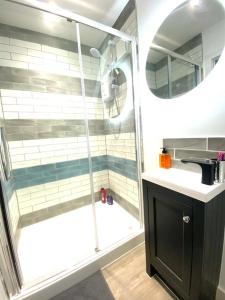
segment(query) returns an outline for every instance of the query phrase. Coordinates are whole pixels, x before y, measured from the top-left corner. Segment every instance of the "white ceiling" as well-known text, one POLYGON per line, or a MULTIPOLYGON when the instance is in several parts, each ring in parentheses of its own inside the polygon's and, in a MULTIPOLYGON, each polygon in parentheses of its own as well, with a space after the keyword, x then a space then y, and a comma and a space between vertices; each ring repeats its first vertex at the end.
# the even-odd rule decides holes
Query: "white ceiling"
MULTIPOLYGON (((55 3, 59 6, 65 9, 69 10, 73 12, 89 18, 109 26, 112 26, 115 22, 125 6, 128 2, 128 0, 62 0, 54 0, 55 3)), ((42 2, 46 3, 50 2, 47 0, 41 0, 42 2)))
MULTIPOLYGON (((156 44, 171 50, 173 50, 181 46, 186 42, 197 35, 225 18, 225 14, 223 6, 219 2, 215 0, 200 0, 200 5, 192 8, 189 1, 186 2, 171 13, 167 18, 160 28, 155 37, 153 42, 156 44)), ((158 58, 151 53, 151 62, 156 62, 158 58)))
MULTIPOLYGON (((74 23, 70 23, 65 19, 30 8, 2 0, 0 0, 0 23, 2 23, 48 34, 71 40, 76 40, 75 27, 74 23)), ((109 26, 113 25, 129 0, 91 0, 93 1, 85 0, 54 0, 54 2, 50 0, 38 0, 35 2, 50 3, 50 5, 56 5, 80 15, 87 17, 109 26)), ((81 39, 82 43, 93 47, 99 47, 106 36, 106 34, 100 31, 81 25, 81 39)), ((31 4, 32 0, 30 0, 31 4)))

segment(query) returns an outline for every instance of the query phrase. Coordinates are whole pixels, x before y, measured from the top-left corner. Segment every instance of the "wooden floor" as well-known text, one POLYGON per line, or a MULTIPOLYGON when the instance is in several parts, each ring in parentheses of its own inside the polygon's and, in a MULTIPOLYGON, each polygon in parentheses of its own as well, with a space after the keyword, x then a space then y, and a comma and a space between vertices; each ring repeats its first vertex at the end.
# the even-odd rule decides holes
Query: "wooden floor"
POLYGON ((135 249, 112 264, 108 266, 102 270, 102 274, 115 300, 169 300, 173 299, 167 292, 161 284, 155 279, 148 276, 145 271, 145 257, 144 244, 135 249))
POLYGON ((67 290, 51 299, 52 300, 171 300, 173 299, 159 282, 154 278, 150 278, 145 272, 145 256, 144 245, 141 245, 133 250, 102 270, 85 279, 68 290, 67 290))

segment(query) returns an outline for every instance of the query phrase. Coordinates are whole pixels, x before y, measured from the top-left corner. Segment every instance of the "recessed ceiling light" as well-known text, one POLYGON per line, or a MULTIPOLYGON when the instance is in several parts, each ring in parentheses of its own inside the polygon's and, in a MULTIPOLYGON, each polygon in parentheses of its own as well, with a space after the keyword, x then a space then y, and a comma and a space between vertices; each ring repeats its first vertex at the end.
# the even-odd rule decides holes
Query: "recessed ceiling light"
POLYGON ((190 5, 192 8, 199 7, 200 6, 200 2, 202 1, 198 0, 190 0, 190 5))
POLYGON ((48 6, 53 9, 56 8, 58 8, 58 6, 55 2, 51 1, 48 3, 48 6))

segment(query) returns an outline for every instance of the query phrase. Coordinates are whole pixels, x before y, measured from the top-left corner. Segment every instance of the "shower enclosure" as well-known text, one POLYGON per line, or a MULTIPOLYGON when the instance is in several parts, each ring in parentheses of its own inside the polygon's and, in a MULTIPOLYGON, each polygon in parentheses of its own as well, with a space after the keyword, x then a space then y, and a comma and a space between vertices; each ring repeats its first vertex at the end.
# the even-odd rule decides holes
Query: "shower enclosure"
POLYGON ((148 84, 152 92, 157 96, 161 98, 170 99, 176 97, 185 93, 191 90, 195 87, 201 82, 202 72, 202 66, 198 63, 193 60, 189 57, 180 54, 162 47, 152 43, 149 53, 148 57, 148 61, 146 71, 148 84))
POLYGON ((128 240, 140 233, 142 229, 142 210, 140 176, 141 169, 140 154, 138 103, 134 101, 136 65, 136 44, 134 38, 116 30, 60 9, 56 6, 52 8, 35 1, 26 1, 26 5, 8 1, 1 1, 0 24, 0 84, 2 115, 1 155, 5 162, 2 167, 6 175, 1 177, 3 193, 1 203, 8 255, 14 275, 6 285, 9 294, 16 294, 22 285, 33 286, 66 270, 78 267, 128 240), (106 203, 101 202, 100 191, 103 187, 107 194, 106 203))

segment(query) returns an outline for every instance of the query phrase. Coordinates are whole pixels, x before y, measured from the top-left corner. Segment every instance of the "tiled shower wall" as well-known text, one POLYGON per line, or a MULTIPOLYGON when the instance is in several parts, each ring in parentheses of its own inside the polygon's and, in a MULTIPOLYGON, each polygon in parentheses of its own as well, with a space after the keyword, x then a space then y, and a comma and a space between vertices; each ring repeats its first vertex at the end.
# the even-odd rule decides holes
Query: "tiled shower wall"
MULTIPOLYGON (((51 207, 58 207, 75 199, 81 199, 79 206, 87 203, 87 197, 90 198, 90 192, 86 143, 83 105, 81 96, 78 57, 76 51, 77 45, 73 42, 1 24, 0 29, 0 70, 0 84, 7 137, 8 138, 19 208, 16 215, 29 216, 37 211, 43 213, 51 207)), ((95 192, 99 191, 102 186, 109 188, 124 201, 129 203, 137 210, 138 206, 134 125, 134 116, 133 111, 122 124, 111 126, 110 122, 104 119, 104 113, 100 91, 99 76, 99 60, 89 55, 89 47, 82 44, 85 81, 87 99, 91 149, 93 163, 95 192), (115 144, 112 150, 111 144, 115 144)), ((17 204, 16 197, 11 205, 12 220, 15 214, 13 210, 17 204)), ((16 227, 18 220, 17 216, 14 227, 16 227)), ((132 22, 130 17, 127 22, 132 22)))
MULTIPOLYGON (((109 188, 116 193, 116 200, 134 215, 138 217, 139 202, 138 197, 138 188, 136 166, 136 157, 135 134, 135 122, 134 109, 132 109, 123 121, 116 124, 107 121, 106 126, 106 146, 107 154, 111 157, 115 157, 124 161, 124 169, 127 172, 117 172, 116 169, 109 169, 109 188)), ((124 16, 123 16, 117 20, 123 25, 117 28, 131 35, 137 36, 137 26, 135 5, 129 0, 130 9, 133 4, 133 10, 129 14, 129 15, 124 23, 124 16)), ((120 59, 126 51, 125 43, 121 42, 117 44, 117 59, 120 59)), ((126 84, 123 84, 122 89, 122 96, 120 101, 126 101, 126 84)), ((105 118, 108 119, 108 113, 105 109, 105 118)))
MULTIPOLYGON (((0 60, 1 70, 1 92, 5 122, 17 192, 20 216, 22 215, 46 208, 90 194, 89 181, 88 176, 84 177, 70 173, 69 165, 57 167, 57 163, 67 162, 73 166, 74 161, 80 163, 79 168, 83 167, 81 159, 87 157, 83 105, 80 92, 79 70, 77 60, 77 53, 59 48, 51 47, 47 45, 35 43, 28 41, 33 32, 21 30, 26 41, 12 38, 10 37, 15 28, 9 28, 8 37, 2 37, 0 46, 2 59, 0 60), (52 169, 48 175, 44 174, 46 168, 52 169), (60 173, 60 181, 55 174, 56 170, 60 173), (65 192, 65 184, 68 188, 65 192)), ((97 78, 98 70, 98 61, 84 54, 84 66, 86 90, 88 96, 88 115, 90 119, 91 143, 92 156, 106 155, 103 131, 103 112, 99 89, 97 84, 93 78, 97 78)), ((105 180, 102 174, 102 168, 95 173, 95 189, 98 190, 102 184, 108 185, 107 171, 105 171, 105 180)), ((67 41, 71 48, 74 43, 67 41)))
MULTIPOLYGON (((183 158, 216 158, 217 151, 225 151, 225 137, 201 137, 199 138, 174 138, 168 139, 170 138, 163 139, 163 146, 167 148, 173 160, 173 166, 186 169, 191 167, 193 170, 193 166, 185 164, 180 163, 179 160, 183 158)), ((200 170, 200 167, 194 170, 200 170)))

